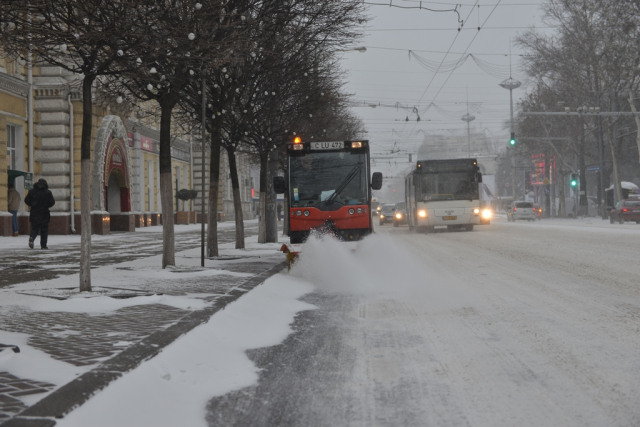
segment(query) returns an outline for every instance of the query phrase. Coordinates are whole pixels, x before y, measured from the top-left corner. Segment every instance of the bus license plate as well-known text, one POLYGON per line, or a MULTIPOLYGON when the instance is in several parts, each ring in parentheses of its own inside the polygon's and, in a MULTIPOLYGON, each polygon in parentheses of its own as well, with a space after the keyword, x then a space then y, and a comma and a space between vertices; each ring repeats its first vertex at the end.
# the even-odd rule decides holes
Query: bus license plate
POLYGON ((311 142, 310 145, 311 150, 325 150, 344 149, 345 145, 343 141, 331 141, 327 142, 311 142))
POLYGON ((457 218, 457 216, 445 216, 444 215, 443 220, 456 220, 457 218))

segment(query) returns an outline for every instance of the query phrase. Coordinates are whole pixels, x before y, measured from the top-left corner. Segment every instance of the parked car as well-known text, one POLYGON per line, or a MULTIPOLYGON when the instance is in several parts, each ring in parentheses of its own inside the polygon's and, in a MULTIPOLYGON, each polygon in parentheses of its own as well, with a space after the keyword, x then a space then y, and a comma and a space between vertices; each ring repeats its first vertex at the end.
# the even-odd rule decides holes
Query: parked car
POLYGON ((534 210, 536 218, 539 220, 542 218, 542 209, 538 204, 534 204, 534 210))
POLYGON ((640 224, 640 200, 625 199, 616 203, 615 207, 610 212, 610 223, 618 223, 622 224, 626 221, 634 221, 638 224, 640 224))
POLYGON ((386 204, 384 205, 383 205, 379 215, 379 223, 380 225, 384 225, 385 223, 392 222, 393 220, 393 216, 395 212, 395 205, 393 204, 386 204))
POLYGON ((407 224, 406 211, 406 206, 405 202, 400 202, 395 205, 395 210, 393 218, 393 225, 394 227, 398 227, 400 225, 407 224))
POLYGON ((516 201, 511 204, 509 211, 507 213, 508 221, 524 220, 531 221, 535 221, 536 217, 536 213, 534 212, 534 208, 533 203, 529 202, 520 201, 516 201))

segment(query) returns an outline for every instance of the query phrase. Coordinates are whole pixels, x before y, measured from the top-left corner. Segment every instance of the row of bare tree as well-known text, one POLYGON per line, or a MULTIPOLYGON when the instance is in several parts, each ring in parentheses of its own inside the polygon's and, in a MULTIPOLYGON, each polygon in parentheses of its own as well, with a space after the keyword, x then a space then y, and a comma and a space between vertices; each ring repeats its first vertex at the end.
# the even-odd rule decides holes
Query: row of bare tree
MULTIPOLYGON (((519 135, 540 138, 519 140, 517 151, 523 156, 546 152, 556 157, 560 183, 565 182, 564 177, 570 173, 580 173, 580 214, 586 214, 588 184, 596 184, 599 204, 604 196, 604 187, 614 184, 617 200, 622 199, 621 180, 640 176, 640 134, 640 117, 634 115, 640 91, 640 0, 548 0, 543 6, 545 23, 554 30, 549 34, 543 34, 532 28, 518 37, 516 43, 526 51, 521 60, 529 79, 529 93, 518 105, 519 111, 517 129, 519 135), (605 166, 601 176, 593 175, 587 180, 587 166, 600 164, 601 156, 605 166), (573 112, 606 112, 602 115, 564 115, 565 108, 573 112), (533 112, 554 112, 558 114, 540 115, 525 114, 533 112)), ((564 185, 559 185, 560 215, 564 215, 564 185)), ((607 215, 603 207, 601 214, 607 215)))
MULTIPOLYGON (((207 248, 208 256, 217 256, 217 205, 221 148, 227 153, 231 172, 236 224, 236 248, 244 248, 244 231, 236 162, 237 152, 250 152, 260 159, 260 243, 267 243, 265 205, 267 182, 267 162, 295 132, 310 138, 354 133, 359 121, 347 112, 337 55, 358 38, 365 16, 362 2, 339 0, 146 0, 8 0, 0 3, 0 46, 13 57, 28 57, 59 66, 75 74, 82 85, 83 105, 81 147, 81 246, 80 291, 91 291, 90 159, 92 135, 93 99, 97 90, 133 107, 142 103, 156 105, 160 119, 160 145, 159 162, 162 211, 165 218, 173 218, 171 170, 171 135, 177 126, 186 126, 204 137, 208 132, 211 152, 207 248)), ((162 268, 175 265, 175 245, 173 221, 163 221, 163 247, 162 268)))

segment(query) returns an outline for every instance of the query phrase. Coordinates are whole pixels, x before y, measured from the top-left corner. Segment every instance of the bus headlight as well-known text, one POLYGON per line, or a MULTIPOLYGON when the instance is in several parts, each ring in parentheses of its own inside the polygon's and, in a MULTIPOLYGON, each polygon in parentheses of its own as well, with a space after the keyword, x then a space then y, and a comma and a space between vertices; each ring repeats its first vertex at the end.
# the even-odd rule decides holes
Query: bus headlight
POLYGON ((490 219, 492 215, 491 210, 487 209, 484 209, 482 212, 482 217, 486 219, 490 219))
POLYGON ((355 211, 353 208, 350 208, 348 211, 349 214, 352 215, 356 212, 355 211))
POLYGON ((480 209, 478 208, 474 208, 473 212, 475 216, 476 215, 479 215, 480 213, 480 209))
POLYGON ((380 218, 383 219, 385 218, 385 215, 384 214, 380 214, 380 218))
POLYGON ((419 210, 418 212, 418 216, 421 218, 426 218, 427 216, 427 211, 425 210, 419 210))
POLYGON ((402 213, 399 212, 395 214, 395 217, 398 219, 402 219, 402 213))
POLYGON ((297 210, 296 213, 297 216, 301 216, 302 215, 302 211, 301 210, 297 210))
POLYGON ((310 215, 310 211, 309 210, 305 210, 304 212, 304 216, 307 217, 310 215))
POLYGON ((363 213, 362 212, 362 208, 357 208, 356 212, 359 214, 363 213))

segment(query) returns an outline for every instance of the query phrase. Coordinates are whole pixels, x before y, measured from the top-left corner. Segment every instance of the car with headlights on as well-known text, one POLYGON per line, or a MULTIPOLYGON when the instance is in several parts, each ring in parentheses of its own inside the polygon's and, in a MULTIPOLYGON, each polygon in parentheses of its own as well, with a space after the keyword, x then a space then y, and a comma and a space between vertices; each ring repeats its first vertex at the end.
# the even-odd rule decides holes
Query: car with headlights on
POLYGON ((380 211, 379 218, 379 224, 382 225, 392 222, 395 212, 395 205, 393 204, 387 204, 383 205, 380 211))
POLYGON ((395 211, 393 217, 393 226, 396 227, 407 224, 406 206, 406 202, 400 202, 395 205, 395 211))
POLYGON ((638 224, 640 224, 640 200, 634 199, 624 199, 617 202, 614 208, 610 212, 610 224, 617 223, 615 222, 622 224, 626 221, 634 221, 638 224))

